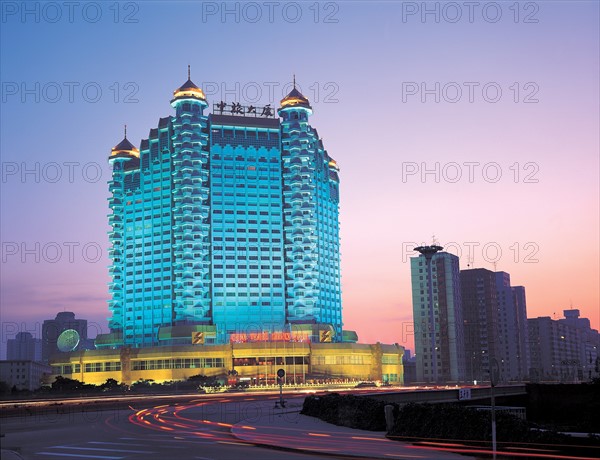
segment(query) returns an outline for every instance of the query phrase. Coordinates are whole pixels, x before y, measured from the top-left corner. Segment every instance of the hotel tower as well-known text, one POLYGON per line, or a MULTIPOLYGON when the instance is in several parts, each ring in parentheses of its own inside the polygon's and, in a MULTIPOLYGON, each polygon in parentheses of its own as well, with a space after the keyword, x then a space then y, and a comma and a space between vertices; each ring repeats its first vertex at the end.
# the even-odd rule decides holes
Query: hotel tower
POLYGON ((203 91, 188 78, 175 92, 170 103, 175 113, 160 119, 137 149, 126 137, 111 150, 112 179, 109 183, 110 265, 109 333, 97 338, 97 347, 176 345, 196 340, 209 344, 227 343, 251 334, 300 334, 312 341, 342 341, 339 233, 339 169, 308 120, 313 111, 308 99, 295 87, 281 101, 280 108, 245 106, 237 102, 214 102, 211 112, 203 91))

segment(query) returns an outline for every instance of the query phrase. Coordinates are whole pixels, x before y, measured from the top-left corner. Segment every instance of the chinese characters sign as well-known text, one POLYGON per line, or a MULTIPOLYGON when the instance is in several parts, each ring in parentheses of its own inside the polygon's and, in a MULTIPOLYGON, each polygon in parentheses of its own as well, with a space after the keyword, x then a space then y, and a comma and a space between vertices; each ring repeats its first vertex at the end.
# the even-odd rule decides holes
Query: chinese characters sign
POLYGON ((275 118, 275 111, 270 104, 261 107, 252 105, 248 106, 244 106, 237 102, 227 103, 221 100, 219 103, 213 104, 213 113, 224 115, 249 116, 268 118, 275 118))

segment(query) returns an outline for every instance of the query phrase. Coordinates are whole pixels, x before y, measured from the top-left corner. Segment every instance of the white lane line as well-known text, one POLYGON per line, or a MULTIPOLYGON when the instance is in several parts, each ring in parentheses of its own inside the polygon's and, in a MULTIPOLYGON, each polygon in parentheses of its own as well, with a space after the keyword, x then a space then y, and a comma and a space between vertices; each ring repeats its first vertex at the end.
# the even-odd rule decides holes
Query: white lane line
MULTIPOLYGON (((189 436, 178 437, 174 439, 170 435, 170 439, 165 439, 164 437, 154 438, 152 436, 148 436, 143 439, 145 441, 150 440, 159 441, 162 443, 179 443, 184 442, 187 444, 213 444, 218 441, 212 440, 204 440, 199 438, 195 436, 189 436)), ((141 441, 142 439, 138 438, 133 438, 121 437, 120 440, 126 440, 141 441)), ((129 445, 134 445, 133 443, 129 445)))
POLYGON ((74 454, 50 452, 36 452, 35 456, 36 455, 56 456, 65 457, 89 458, 99 459, 112 460, 120 460, 126 457, 106 456, 96 455, 74 454))
POLYGON ((53 446, 49 448, 56 449, 61 449, 80 450, 103 451, 111 452, 130 453, 141 453, 150 454, 157 453, 152 451, 130 450, 119 449, 97 448, 86 447, 70 446, 53 446))
POLYGON ((147 444, 126 443, 112 442, 91 441, 90 442, 89 440, 88 444, 111 445, 117 445, 136 446, 147 446, 147 444))

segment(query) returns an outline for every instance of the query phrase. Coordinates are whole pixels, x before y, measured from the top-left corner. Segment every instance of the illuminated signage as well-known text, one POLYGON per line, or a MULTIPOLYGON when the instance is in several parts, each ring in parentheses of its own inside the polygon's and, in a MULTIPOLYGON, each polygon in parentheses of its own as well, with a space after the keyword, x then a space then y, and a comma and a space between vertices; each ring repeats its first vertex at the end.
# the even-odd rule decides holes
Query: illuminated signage
POLYGON ((320 343, 321 342, 332 342, 332 336, 331 331, 327 330, 323 330, 319 332, 320 343))
POLYGON ((200 345, 205 343, 204 332, 194 332, 192 335, 192 344, 198 344, 200 345))
POLYGON ((244 106, 237 102, 227 103, 221 100, 219 103, 213 104, 213 112, 222 115, 250 116, 268 118, 275 118, 275 110, 268 104, 265 106, 260 107, 251 105, 249 106, 244 106))
POLYGON ((265 331, 266 332, 234 333, 230 334, 230 342, 233 343, 262 342, 309 342, 310 340, 309 333, 305 331, 291 333, 288 331, 275 331, 270 333, 265 331))

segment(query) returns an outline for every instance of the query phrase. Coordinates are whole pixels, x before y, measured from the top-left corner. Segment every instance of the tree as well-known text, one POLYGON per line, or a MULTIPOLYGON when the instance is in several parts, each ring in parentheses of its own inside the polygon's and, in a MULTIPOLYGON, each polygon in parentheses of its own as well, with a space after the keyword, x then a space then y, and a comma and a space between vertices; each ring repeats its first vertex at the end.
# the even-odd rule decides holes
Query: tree
POLYGON ((202 387, 218 388, 220 385, 216 377, 208 377, 202 374, 198 374, 193 376, 188 377, 186 381, 192 384, 195 388, 202 387))
POLYGON ((79 380, 67 378, 59 375, 52 384, 52 390, 57 391, 63 392, 83 390, 84 386, 79 380))
POLYGON ((113 392, 122 391, 127 387, 123 384, 121 384, 116 380, 112 378, 108 378, 105 383, 104 383, 99 386, 101 390, 102 391, 109 392, 113 392))
POLYGON ((0 381, 0 395, 6 395, 10 393, 11 389, 10 390, 10 386, 7 382, 3 381, 0 381))
POLYGON ((152 379, 139 379, 139 380, 135 382, 131 385, 131 389, 134 391, 142 391, 149 390, 154 384, 154 380, 152 379))

